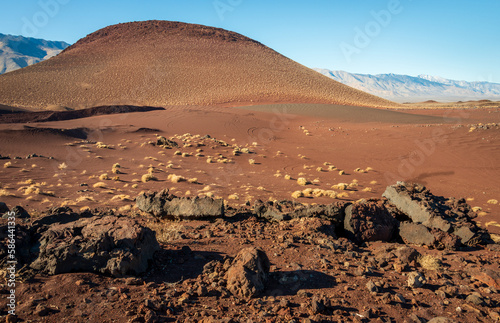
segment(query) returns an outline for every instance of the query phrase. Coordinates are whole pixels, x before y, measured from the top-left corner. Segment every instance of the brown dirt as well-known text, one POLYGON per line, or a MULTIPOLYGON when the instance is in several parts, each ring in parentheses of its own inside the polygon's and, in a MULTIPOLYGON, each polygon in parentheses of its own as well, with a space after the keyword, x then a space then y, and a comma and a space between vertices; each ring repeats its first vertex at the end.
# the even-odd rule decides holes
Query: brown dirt
POLYGON ((87 118, 39 123, 0 125, 0 154, 12 157, 0 163, 0 200, 11 206, 22 205, 35 217, 50 206, 68 205, 76 210, 96 207, 135 217, 156 231, 163 246, 150 272, 132 286, 130 281, 85 273, 65 274, 49 277, 39 276, 19 282, 17 288, 19 316, 25 320, 52 322, 88 322, 199 321, 203 319, 264 322, 315 321, 385 321, 402 322, 414 315, 428 320, 437 316, 446 316, 458 322, 493 321, 500 299, 492 278, 479 272, 483 267, 498 271, 498 250, 441 251, 416 248, 423 254, 429 254, 441 260, 443 269, 434 271, 413 263, 402 267, 397 259, 389 257, 391 244, 371 243, 361 248, 344 239, 336 239, 322 231, 329 224, 315 219, 270 224, 242 216, 218 221, 159 221, 138 213, 132 200, 142 191, 168 189, 179 197, 211 193, 225 199, 230 206, 240 208, 247 200, 290 199, 293 191, 308 189, 332 190, 331 186, 339 183, 356 184, 344 191, 345 197, 336 198, 307 196, 296 199, 303 203, 329 203, 381 196, 386 186, 398 180, 416 181, 426 185, 437 195, 469 198, 469 204, 483 208, 476 221, 493 233, 500 233, 500 205, 486 202, 500 199, 499 148, 500 128, 492 126, 469 131, 471 124, 500 123, 500 109, 385 111, 317 105, 275 105, 255 110, 205 106, 169 107, 164 110, 95 116, 87 118), (240 249, 250 245, 261 247, 271 260, 271 285, 263 295, 248 302, 230 296, 216 277, 201 274, 206 262, 235 256, 240 249), (407 275, 414 270, 422 272, 429 283, 422 288, 406 288, 407 275), (147 143, 156 141, 156 133, 179 142, 180 148, 164 149, 147 143), (465 299, 473 293, 479 293, 487 303, 476 306, 465 299), (170 173, 198 180, 194 183, 186 181, 175 183, 168 180, 170 173), (145 183, 140 181, 150 166, 156 179, 145 183), (249 149, 251 153, 233 156, 233 145, 249 149), (371 280, 379 285, 377 293, 369 293, 365 285, 371 280), (318 312, 318 299, 328 299, 326 308, 318 312), (302 176, 312 183, 302 187, 295 180, 302 176), (206 294, 197 295, 201 285, 209 286, 206 294), (114 163, 120 163, 119 174, 112 173, 114 163), (97 148, 96 142, 102 142, 108 148, 97 148), (189 156, 175 155, 176 149, 189 156), (26 190, 31 185, 42 190, 26 190), (208 133, 213 138, 201 138, 208 133), (106 173, 108 179, 98 177, 106 173), (205 162, 211 155, 212 163, 205 162))
POLYGON ((24 106, 40 109, 51 107, 85 108, 102 105, 139 105, 156 106, 179 105, 207 105, 231 103, 279 102, 327 103, 379 107, 395 107, 399 105, 338 83, 289 59, 267 47, 244 36, 226 30, 198 25, 164 21, 148 21, 121 24, 107 27, 85 37, 59 55, 46 61, 0 76, 0 103, 15 106, 24 106))

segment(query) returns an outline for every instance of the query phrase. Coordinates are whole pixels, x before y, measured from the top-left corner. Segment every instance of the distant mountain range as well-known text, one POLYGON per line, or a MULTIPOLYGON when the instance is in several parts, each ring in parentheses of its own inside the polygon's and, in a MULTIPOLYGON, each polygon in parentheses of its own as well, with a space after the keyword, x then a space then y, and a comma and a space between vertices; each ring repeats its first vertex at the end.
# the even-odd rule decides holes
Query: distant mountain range
POLYGON ((29 38, 18 36, 8 35, 0 33, 0 74, 5 73, 34 64, 47 59, 56 55, 71 44, 61 41, 49 41, 41 39, 29 38))
POLYGON ((375 75, 350 73, 343 71, 334 71, 326 69, 315 68, 316 71, 346 85, 378 96, 387 99, 398 102, 420 102, 428 100, 442 101, 457 101, 480 100, 487 99, 496 101, 500 100, 500 84, 487 82, 474 82, 458 81, 426 75, 420 75, 416 77, 407 75, 389 74, 381 74, 375 75))

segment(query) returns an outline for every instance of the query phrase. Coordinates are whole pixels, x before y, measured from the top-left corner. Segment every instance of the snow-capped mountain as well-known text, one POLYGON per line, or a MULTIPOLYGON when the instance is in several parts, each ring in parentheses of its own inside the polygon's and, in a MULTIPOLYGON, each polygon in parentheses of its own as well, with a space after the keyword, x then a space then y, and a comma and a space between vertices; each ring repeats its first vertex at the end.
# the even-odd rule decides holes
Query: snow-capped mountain
POLYGON ((21 36, 6 35, 0 33, 0 74, 8 72, 34 64, 47 59, 56 55, 71 44, 61 41, 49 41, 41 39, 29 38, 21 36))
POLYGON ((360 90, 397 102, 416 102, 429 100, 444 101, 456 101, 479 100, 485 99, 492 100, 500 100, 500 84, 487 82, 471 82, 450 80, 444 78, 426 75, 420 75, 416 77, 406 75, 390 74, 381 74, 375 75, 350 73, 343 71, 335 71, 316 68, 315 70, 322 74, 342 83, 360 90))

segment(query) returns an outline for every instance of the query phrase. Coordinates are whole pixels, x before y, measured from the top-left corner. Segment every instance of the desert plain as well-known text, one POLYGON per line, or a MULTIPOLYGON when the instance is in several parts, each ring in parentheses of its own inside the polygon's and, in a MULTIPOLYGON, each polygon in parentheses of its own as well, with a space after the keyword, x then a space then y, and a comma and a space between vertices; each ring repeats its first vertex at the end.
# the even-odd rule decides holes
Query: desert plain
MULTIPOLYGON (((8 316, 5 296, 0 302, 0 313, 9 322, 381 322, 494 322, 499 320, 500 290, 499 248, 500 226, 500 104, 492 102, 396 104, 341 85, 241 35, 205 26, 153 21, 110 26, 84 38, 51 60, 0 76, 0 200, 8 210, 18 205, 28 214, 16 221, 19 264, 16 274, 16 316, 8 316), (442 213, 452 228, 443 231, 434 226, 424 226, 382 196, 388 187, 401 182, 424 185, 440 203, 452 197, 461 219, 442 213), (144 197, 164 190, 177 201, 218 201, 222 212, 218 215, 173 213, 144 208, 144 197), (411 243, 401 232, 402 223, 412 222, 435 236, 431 242, 411 243), (457 234, 463 223, 476 235, 469 240, 457 234), (133 248, 120 239, 119 234, 133 234, 133 248), (321 207, 297 217, 294 210, 321 207), (93 257, 100 259, 87 266, 79 265, 93 257), (281 208, 293 204, 291 213, 281 208), (96 234, 84 230, 94 225, 96 234)), ((443 211, 431 202, 428 209, 443 211)), ((4 283, 1 295, 10 294, 4 283)))

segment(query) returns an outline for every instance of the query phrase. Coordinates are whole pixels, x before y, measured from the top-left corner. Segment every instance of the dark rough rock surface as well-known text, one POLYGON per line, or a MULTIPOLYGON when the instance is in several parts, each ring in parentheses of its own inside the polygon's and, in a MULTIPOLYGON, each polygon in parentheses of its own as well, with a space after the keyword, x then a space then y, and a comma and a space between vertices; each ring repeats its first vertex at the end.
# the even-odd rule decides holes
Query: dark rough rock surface
POLYGON ((348 206, 345 211, 344 229, 350 233, 354 239, 360 242, 371 241, 390 241, 397 227, 397 222, 387 210, 382 201, 372 200, 363 200, 348 206))
POLYGON ((163 191, 152 193, 141 193, 136 199, 136 206, 142 211, 150 213, 157 217, 162 217, 184 219, 215 218, 224 216, 224 204, 222 199, 215 199, 206 197, 202 198, 196 197, 192 198, 186 197, 180 198, 170 194, 168 190, 161 190, 163 191))
MULTIPOLYGON (((15 213, 14 217, 20 219, 29 219, 30 217, 29 213, 22 207, 20 206, 14 206, 10 211, 15 213)), ((2 217, 3 218, 5 219, 8 218, 8 212, 5 212, 2 217)))
POLYGON ((399 230, 399 234, 400 236, 406 244, 411 244, 432 246, 434 245, 435 239, 434 235, 428 230, 428 228, 421 224, 414 223, 408 222, 400 223, 399 230))
POLYGON ((227 289, 236 296, 246 299, 251 298, 264 291, 269 277, 270 263, 268 258, 264 251, 258 248, 250 247, 241 250, 236 256, 226 274, 227 284, 227 289))
POLYGON ((157 139, 156 145, 165 148, 170 149, 178 146, 177 142, 170 140, 162 136, 158 136, 157 139))
POLYGON ((119 276, 130 274, 138 274, 147 270, 148 261, 152 259, 154 253, 159 249, 159 245, 152 230, 141 226, 134 220, 129 218, 120 218, 112 216, 85 218, 64 224, 54 224, 47 230, 41 234, 38 258, 31 264, 31 268, 50 275, 71 272, 93 272, 119 276))
POLYGON ((346 203, 334 203, 326 205, 305 205, 292 201, 284 200, 276 202, 268 201, 263 203, 261 200, 257 200, 254 204, 254 212, 256 216, 271 221, 278 221, 289 220, 295 218, 312 218, 314 217, 332 221, 334 225, 341 226, 343 223, 346 205, 346 203))
MULTIPOLYGON (((413 223, 422 225, 436 233, 438 229, 444 233, 456 236, 461 244, 469 246, 473 246, 481 243, 485 243, 489 240, 487 232, 476 225, 472 220, 477 216, 470 206, 466 203, 465 199, 446 198, 434 195, 421 184, 398 182, 397 184, 388 186, 383 194, 396 208, 407 216, 413 223)), ((444 241, 437 244, 452 248, 456 244, 452 238, 438 234, 436 239, 444 241)), ((404 238, 411 244, 412 236, 416 238, 416 234, 412 234, 408 231, 403 231, 404 238)), ((431 245, 429 236, 419 243, 422 244, 431 245)), ((424 231, 420 227, 419 231, 424 231)))

